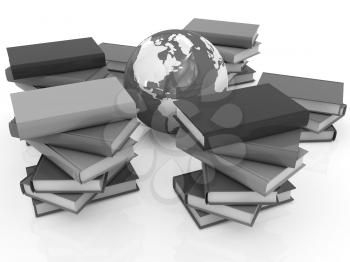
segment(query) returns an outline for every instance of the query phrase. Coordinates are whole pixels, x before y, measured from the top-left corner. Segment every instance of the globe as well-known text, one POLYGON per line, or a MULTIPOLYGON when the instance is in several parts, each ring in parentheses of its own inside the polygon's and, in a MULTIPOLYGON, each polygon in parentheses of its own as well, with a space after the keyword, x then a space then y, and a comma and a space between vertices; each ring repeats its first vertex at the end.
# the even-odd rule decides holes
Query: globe
POLYGON ((166 30, 155 34, 145 39, 136 49, 130 58, 126 66, 124 77, 124 85, 126 89, 135 101, 138 109, 138 118, 146 125, 155 130, 172 134, 176 132, 178 128, 178 124, 174 117, 176 113, 176 107, 173 102, 180 98, 185 99, 194 96, 200 96, 225 91, 228 86, 228 79, 226 66, 220 54, 213 44, 203 37, 196 33, 190 31, 180 30, 166 30))

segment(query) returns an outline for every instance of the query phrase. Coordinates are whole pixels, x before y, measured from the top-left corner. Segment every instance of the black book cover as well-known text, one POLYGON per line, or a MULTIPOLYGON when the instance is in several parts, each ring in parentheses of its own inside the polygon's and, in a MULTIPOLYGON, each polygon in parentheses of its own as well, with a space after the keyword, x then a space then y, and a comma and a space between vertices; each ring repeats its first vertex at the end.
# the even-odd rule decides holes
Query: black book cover
POLYGON ((265 84, 241 89, 186 99, 180 99, 173 103, 178 107, 177 116, 180 121, 196 138, 205 149, 213 148, 237 142, 245 141, 292 130, 303 127, 308 123, 309 117, 309 112, 297 103, 269 84, 265 84))
POLYGON ((92 68, 105 66, 105 55, 101 49, 91 37, 85 38, 61 41, 22 46, 12 47, 7 48, 12 74, 14 79, 18 79, 37 76, 63 73, 73 71, 83 70, 92 68))

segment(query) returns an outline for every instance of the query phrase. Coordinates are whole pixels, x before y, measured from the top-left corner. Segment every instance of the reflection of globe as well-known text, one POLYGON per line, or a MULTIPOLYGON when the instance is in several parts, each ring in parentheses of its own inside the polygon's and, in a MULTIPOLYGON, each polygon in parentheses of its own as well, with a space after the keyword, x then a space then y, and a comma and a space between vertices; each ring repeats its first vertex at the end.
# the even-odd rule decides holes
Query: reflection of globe
POLYGON ((138 118, 148 126, 156 130, 168 133, 175 133, 178 126, 176 121, 173 117, 176 111, 173 101, 179 98, 183 98, 208 94, 225 90, 228 84, 227 70, 222 58, 217 50, 209 41, 197 34, 189 31, 179 30, 169 30, 157 33, 146 39, 138 46, 128 62, 125 73, 124 85, 130 94, 134 99, 139 110, 138 114, 138 118))

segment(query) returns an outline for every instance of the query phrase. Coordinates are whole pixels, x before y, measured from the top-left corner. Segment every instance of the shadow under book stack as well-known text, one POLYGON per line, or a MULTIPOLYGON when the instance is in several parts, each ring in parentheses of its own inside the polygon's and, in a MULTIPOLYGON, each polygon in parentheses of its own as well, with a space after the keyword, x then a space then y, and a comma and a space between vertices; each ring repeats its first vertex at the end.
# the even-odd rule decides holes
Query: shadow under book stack
POLYGON ((259 50, 260 42, 256 41, 258 34, 258 29, 259 25, 242 23, 202 19, 194 18, 184 29, 198 33, 210 41, 218 50, 226 64, 228 75, 228 84, 230 89, 234 89, 237 85, 253 82, 255 70, 248 66, 248 59, 260 53, 259 50))
POLYGON ((129 161, 135 157, 133 146, 135 141, 130 137, 140 123, 136 118, 136 105, 117 78, 112 77, 73 83, 11 94, 12 101, 15 117, 9 124, 11 135, 25 141, 39 151, 42 155, 37 165, 25 168, 27 176, 20 183, 21 189, 24 194, 32 199, 36 216, 40 216, 63 210, 78 213, 88 204, 119 195, 139 191, 136 181, 138 178, 129 161))

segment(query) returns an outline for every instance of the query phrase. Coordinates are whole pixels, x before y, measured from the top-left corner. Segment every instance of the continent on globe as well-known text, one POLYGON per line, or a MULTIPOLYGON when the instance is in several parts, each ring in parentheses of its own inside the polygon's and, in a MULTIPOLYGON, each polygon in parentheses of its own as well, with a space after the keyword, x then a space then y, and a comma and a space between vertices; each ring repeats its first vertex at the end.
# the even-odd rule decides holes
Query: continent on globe
POLYGON ((186 98, 194 96, 200 96, 227 90, 228 84, 227 70, 224 61, 216 48, 208 40, 196 33, 184 30, 167 30, 155 34, 147 38, 138 46, 133 54, 128 61, 125 72, 124 86, 134 99, 138 109, 138 118, 146 125, 156 130, 167 133, 176 133, 178 127, 178 123, 174 118, 176 111, 176 107, 172 101, 182 98, 186 98))

